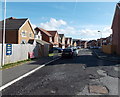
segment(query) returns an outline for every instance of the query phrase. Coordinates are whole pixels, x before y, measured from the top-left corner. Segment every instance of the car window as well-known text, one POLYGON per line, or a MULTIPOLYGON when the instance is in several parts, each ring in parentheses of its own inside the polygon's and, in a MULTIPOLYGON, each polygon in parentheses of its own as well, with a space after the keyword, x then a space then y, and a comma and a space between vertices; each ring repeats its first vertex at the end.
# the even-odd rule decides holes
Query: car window
POLYGON ((71 49, 64 49, 63 52, 71 52, 73 50, 71 49))
POLYGON ((74 52, 76 49, 73 49, 74 52))

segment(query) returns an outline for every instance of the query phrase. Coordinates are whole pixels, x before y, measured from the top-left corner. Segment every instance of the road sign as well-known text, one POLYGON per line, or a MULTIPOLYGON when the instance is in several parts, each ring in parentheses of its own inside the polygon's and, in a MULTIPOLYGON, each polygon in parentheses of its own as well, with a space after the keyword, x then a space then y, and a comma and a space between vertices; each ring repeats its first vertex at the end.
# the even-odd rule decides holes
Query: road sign
POLYGON ((6 55, 12 55, 12 44, 6 44, 6 55))

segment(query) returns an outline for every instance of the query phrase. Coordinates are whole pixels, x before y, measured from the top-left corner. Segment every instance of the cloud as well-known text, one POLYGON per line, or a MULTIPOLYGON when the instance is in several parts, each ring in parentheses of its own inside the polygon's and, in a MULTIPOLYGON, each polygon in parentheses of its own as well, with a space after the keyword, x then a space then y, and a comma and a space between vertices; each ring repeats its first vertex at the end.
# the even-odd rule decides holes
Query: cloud
POLYGON ((89 40, 101 38, 101 34, 102 33, 102 35, 103 39, 104 37, 108 37, 112 32, 110 26, 106 25, 91 25, 93 24, 87 25, 81 25, 81 26, 80 28, 75 26, 70 26, 68 22, 67 24, 67 22, 63 20, 59 20, 52 18, 51 17, 50 21, 43 23, 40 24, 40 28, 41 27, 47 30, 56 30, 59 32, 57 33, 64 34, 65 34, 66 37, 78 38, 81 39, 81 38, 87 40, 89 40), (99 31, 98 33, 98 29, 102 29, 101 30, 101 33, 99 31))
POLYGON ((108 26, 104 28, 102 33, 103 37, 106 37, 110 35, 111 33, 112 35, 112 31, 111 26, 108 26))
POLYGON ((82 38, 90 40, 92 39, 96 39, 101 38, 101 34, 102 34, 102 38, 108 37, 111 33, 112 35, 112 31, 110 27, 110 26, 104 26, 106 27, 102 27, 104 28, 100 30, 102 31, 98 32, 98 30, 94 29, 85 29, 79 30, 79 34, 82 38))
POLYGON ((64 20, 57 20, 53 18, 51 18, 49 22, 39 24, 41 25, 39 26, 47 30, 55 30, 64 25, 68 25, 67 24, 64 20))
POLYGON ((63 29, 59 29, 58 30, 57 29, 58 33, 63 34, 65 34, 66 37, 70 37, 75 38, 76 34, 77 35, 76 31, 77 32, 75 28, 73 27, 68 26, 63 29))
POLYGON ((32 24, 32 27, 33 29, 37 27, 35 24, 32 24))

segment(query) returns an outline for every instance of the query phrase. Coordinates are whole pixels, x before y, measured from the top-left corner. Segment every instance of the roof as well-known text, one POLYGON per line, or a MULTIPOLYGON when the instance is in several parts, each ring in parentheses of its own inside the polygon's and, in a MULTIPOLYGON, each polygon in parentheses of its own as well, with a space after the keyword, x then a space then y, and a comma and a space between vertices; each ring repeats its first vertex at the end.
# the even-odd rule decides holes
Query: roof
POLYGON ((63 38, 64 36, 64 34, 59 34, 60 38, 63 38))
MULTIPOLYGON (((11 18, 7 18, 6 21, 6 29, 19 29, 28 19, 29 18, 17 19, 13 17, 9 17, 11 18)), ((2 24, 2 27, 0 28, 4 28, 3 27, 4 20, 2 20, 1 22, 0 20, 0 24, 2 24)))
POLYGON ((73 40, 73 44, 78 42, 74 41, 73 40))
POLYGON ((120 2, 118 3, 117 3, 120 9, 120 2))
POLYGON ((49 32, 42 28, 38 27, 36 27, 35 30, 37 29, 43 32, 44 33, 49 36, 52 36, 49 32))
POLYGON ((47 42, 42 40, 36 40, 36 42, 42 45, 47 44, 49 45, 50 43, 47 42))
POLYGON ((120 1, 118 4, 117 2, 116 9, 114 15, 112 24, 111 28, 112 30, 116 22, 115 21, 117 17, 119 18, 118 14, 117 16, 118 12, 117 14, 118 11, 120 16, 120 1))
POLYGON ((46 31, 50 33, 49 34, 53 35, 51 36, 54 37, 57 32, 58 31, 46 31))

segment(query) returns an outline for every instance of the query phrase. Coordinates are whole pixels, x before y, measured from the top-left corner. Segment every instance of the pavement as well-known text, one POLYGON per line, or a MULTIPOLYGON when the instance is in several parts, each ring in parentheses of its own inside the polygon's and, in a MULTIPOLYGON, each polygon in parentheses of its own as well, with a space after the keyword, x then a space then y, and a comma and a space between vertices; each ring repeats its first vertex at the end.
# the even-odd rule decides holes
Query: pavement
POLYGON ((92 50, 96 55, 98 58, 110 61, 112 61, 120 63, 120 56, 113 54, 107 54, 103 52, 99 49, 92 49, 92 50))
POLYGON ((14 80, 27 73, 42 65, 48 62, 57 58, 59 58, 57 56, 55 57, 42 57, 33 61, 26 63, 24 63, 20 65, 10 68, 3 70, 2 71, 2 86, 14 80))
POLYGON ((71 58, 62 58, 47 65, 30 75, 26 77, 6 88, 2 91, 2 94, 5 95, 47 95, 52 96, 59 95, 63 96, 67 95, 72 97, 76 97, 82 95, 92 95, 89 97, 93 97, 93 95, 103 95, 101 96, 94 96, 97 97, 118 97, 119 91, 118 87, 119 83, 120 75, 119 76, 120 71, 119 70, 120 68, 116 61, 114 62, 103 60, 98 59, 91 50, 87 49, 83 49, 79 51, 79 55, 77 57, 71 58), (109 96, 104 96, 107 95, 109 96))

